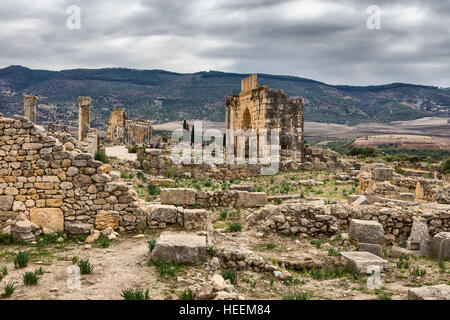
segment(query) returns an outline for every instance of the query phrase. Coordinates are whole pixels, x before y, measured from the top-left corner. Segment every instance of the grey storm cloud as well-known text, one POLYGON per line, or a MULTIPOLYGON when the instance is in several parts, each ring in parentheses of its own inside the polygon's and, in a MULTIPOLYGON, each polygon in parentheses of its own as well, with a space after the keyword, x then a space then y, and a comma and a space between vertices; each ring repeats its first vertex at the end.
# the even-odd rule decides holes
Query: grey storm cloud
POLYGON ((286 74, 310 78, 328 83, 361 85, 403 82, 444 86, 450 86, 450 2, 434 0, 340 0, 336 1, 328 0, 142 0, 112 1, 88 0, 22 0, 10 1, 0 0, 0 67, 19 64, 30 68, 56 70, 76 68, 125 67, 143 69, 164 69, 177 72, 194 72, 206 70, 218 70, 232 72, 286 74), (71 5, 79 6, 81 14, 81 28, 71 30, 65 24, 70 15, 66 9, 71 5), (374 5, 380 8, 381 29, 369 30, 366 23, 370 15, 366 9, 374 5))

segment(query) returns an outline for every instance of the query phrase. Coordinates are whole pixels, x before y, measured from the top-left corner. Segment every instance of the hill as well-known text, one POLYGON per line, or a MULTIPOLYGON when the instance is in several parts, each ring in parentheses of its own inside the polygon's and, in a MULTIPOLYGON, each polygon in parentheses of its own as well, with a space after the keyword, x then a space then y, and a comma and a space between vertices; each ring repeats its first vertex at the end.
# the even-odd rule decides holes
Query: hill
MULTIPOLYGON (((77 126, 77 97, 83 95, 92 96, 91 124, 95 127, 104 128, 110 112, 115 107, 125 107, 128 115, 132 117, 151 119, 158 123, 186 119, 204 119, 214 121, 223 121, 225 114, 224 106, 226 97, 240 92, 240 82, 247 74, 228 73, 215 71, 182 74, 159 70, 141 70, 121 68, 91 69, 79 69, 56 71, 34 70, 20 66, 11 66, 0 70, 0 112, 7 116, 18 113, 23 114, 23 94, 39 95, 37 120, 39 123, 58 122, 77 126)), ((436 87, 397 83, 378 86, 352 86, 330 85, 305 78, 278 75, 258 74, 259 84, 282 90, 291 97, 300 96, 305 99, 305 120, 352 125, 370 122, 384 123, 433 116, 448 116, 450 109, 450 90, 436 87)))

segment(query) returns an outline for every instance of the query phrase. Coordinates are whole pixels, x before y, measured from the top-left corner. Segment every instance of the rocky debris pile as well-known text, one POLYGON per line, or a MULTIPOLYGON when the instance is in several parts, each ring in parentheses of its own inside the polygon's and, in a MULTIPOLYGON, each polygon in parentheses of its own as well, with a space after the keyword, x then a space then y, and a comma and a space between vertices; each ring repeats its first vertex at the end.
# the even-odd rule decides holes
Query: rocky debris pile
POLYGON ((160 194, 162 204, 170 205, 185 206, 216 207, 228 207, 232 206, 247 207, 261 207, 267 204, 267 194, 262 192, 232 191, 234 190, 218 190, 206 192, 188 188, 163 188, 160 194))
POLYGON ((199 300, 245 300, 245 297, 237 292, 234 287, 231 283, 229 279, 225 280, 220 274, 214 274, 209 280, 200 285, 194 285, 188 288, 192 291, 194 299, 199 300))
POLYGON ((266 263, 262 257, 249 250, 243 246, 233 245, 227 245, 227 247, 222 247, 216 248, 217 250, 216 256, 219 260, 222 267, 230 269, 238 269, 236 270, 250 269, 257 272, 268 272, 276 270, 276 268, 273 264, 266 263))
POLYGON ((359 244, 360 251, 370 252, 371 253, 380 257, 382 253, 382 248, 380 244, 385 241, 385 237, 384 230, 381 224, 375 221, 370 220, 366 220, 352 219, 349 226, 349 235, 350 239, 357 241, 359 244))
POLYGON ((0 230, 0 234, 4 234, 12 236, 16 239, 23 242, 34 242, 39 235, 46 234, 52 234, 56 231, 45 227, 42 227, 35 223, 30 221, 23 213, 19 213, 14 219, 8 219, 0 230))
POLYGON ((265 232, 274 232, 288 235, 291 234, 297 234, 307 236, 332 235, 336 234, 338 230, 337 219, 325 212, 325 207, 322 201, 308 203, 284 203, 280 205, 268 205, 256 211, 247 217, 247 223, 249 227, 255 227, 259 230, 265 232))
POLYGON ((156 204, 152 204, 147 207, 147 225, 151 228, 165 228, 171 225, 177 225, 187 230, 207 230, 207 227, 210 221, 207 211, 204 209, 186 209, 180 206, 177 207, 173 205, 156 204))
POLYGON ((412 288, 408 290, 408 300, 450 300, 450 286, 446 284, 442 284, 438 285, 430 286, 425 286, 417 288, 412 288))

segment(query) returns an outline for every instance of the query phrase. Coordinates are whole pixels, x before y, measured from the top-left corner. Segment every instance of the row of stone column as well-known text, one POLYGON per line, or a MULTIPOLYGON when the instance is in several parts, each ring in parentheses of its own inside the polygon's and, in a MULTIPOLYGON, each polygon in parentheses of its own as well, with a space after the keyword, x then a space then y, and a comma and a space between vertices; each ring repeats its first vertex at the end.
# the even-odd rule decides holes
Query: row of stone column
MULTIPOLYGON (((78 99, 79 115, 78 132, 78 136, 79 142, 86 138, 90 129, 90 113, 91 97, 81 96, 78 99)), ((24 116, 30 120, 31 122, 36 123, 36 112, 37 96, 25 95, 24 98, 24 116)))

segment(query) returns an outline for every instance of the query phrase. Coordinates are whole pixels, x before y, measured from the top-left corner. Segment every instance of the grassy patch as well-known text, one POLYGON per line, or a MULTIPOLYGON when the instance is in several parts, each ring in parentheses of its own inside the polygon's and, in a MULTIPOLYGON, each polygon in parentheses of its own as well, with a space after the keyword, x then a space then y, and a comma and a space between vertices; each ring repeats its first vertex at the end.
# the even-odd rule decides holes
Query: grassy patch
POLYGON ((30 256, 28 251, 19 251, 14 261, 14 264, 16 268, 23 268, 27 267, 29 260, 30 256))
POLYGON ((235 285, 237 282, 237 273, 236 271, 231 269, 226 269, 228 270, 224 270, 221 274, 225 281, 226 279, 230 280, 231 284, 235 285))
POLYGON ((80 273, 83 274, 91 274, 94 268, 94 266, 90 263, 89 259, 82 259, 78 261, 78 266, 80 269, 80 273))
POLYGON ((142 289, 136 289, 130 288, 128 289, 124 289, 121 294, 122 297, 126 300, 150 300, 149 294, 149 290, 147 289, 144 293, 144 290, 142 289))

